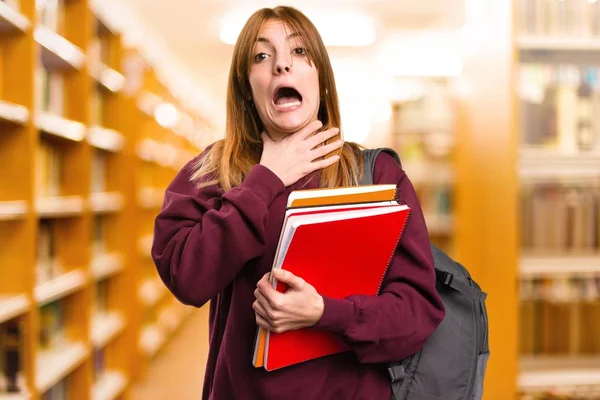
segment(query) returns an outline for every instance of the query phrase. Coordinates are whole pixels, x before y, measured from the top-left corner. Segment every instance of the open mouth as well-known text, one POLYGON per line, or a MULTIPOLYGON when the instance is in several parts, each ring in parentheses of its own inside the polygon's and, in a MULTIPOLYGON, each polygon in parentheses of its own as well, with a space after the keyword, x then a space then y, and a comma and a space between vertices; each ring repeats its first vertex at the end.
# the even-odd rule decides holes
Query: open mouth
POLYGON ((277 89, 274 94, 273 98, 273 102, 276 108, 282 110, 288 110, 300 106, 302 103, 302 96, 295 88, 291 87, 285 87, 285 86, 277 89))

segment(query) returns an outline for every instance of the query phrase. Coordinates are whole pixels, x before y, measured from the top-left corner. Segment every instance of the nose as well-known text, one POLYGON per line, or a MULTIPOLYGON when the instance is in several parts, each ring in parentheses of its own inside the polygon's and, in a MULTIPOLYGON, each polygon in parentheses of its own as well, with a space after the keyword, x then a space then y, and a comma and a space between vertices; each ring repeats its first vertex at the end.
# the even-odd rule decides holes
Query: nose
POLYGON ((290 73, 292 70, 292 66, 289 60, 281 59, 275 64, 274 73, 278 75, 281 74, 286 73, 290 73))

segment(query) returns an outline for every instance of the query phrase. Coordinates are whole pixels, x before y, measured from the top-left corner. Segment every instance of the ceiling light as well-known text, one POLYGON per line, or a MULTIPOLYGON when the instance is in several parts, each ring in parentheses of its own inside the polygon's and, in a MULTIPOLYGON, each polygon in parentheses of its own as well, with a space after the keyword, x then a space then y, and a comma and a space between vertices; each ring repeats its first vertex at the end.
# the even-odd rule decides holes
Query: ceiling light
MULTIPOLYGON (((321 11, 316 11, 312 12, 306 11, 306 14, 314 24, 319 32, 326 46, 367 46, 373 43, 376 37, 374 21, 363 13, 351 11, 337 11, 333 12, 321 11)), ((248 19, 255 10, 248 10, 236 9, 225 15, 221 21, 219 36, 221 41, 227 44, 234 45, 241 30, 248 19)))
POLYGON ((389 37, 381 47, 379 60, 380 66, 385 72, 393 76, 406 77, 448 77, 461 75, 463 67, 460 37, 457 33, 449 32, 429 33, 398 33, 389 37))

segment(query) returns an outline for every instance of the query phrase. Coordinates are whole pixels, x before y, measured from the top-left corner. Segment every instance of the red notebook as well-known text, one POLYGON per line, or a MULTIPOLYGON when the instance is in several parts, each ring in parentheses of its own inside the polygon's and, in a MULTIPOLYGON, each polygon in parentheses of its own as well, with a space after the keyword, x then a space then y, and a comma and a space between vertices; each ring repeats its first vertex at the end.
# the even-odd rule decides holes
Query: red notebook
MULTIPOLYGON (((410 211, 407 206, 394 204, 360 209, 344 209, 310 214, 291 215, 286 222, 275 266, 288 270, 310 283, 323 296, 341 299, 355 294, 374 295, 378 294, 383 279, 402 233, 410 211)), ((264 367, 270 371, 298 363, 348 350, 347 346, 337 336, 325 331, 310 329, 302 329, 278 334, 266 331, 266 341, 264 345, 264 354, 261 350, 259 356, 264 356, 264 367)), ((284 293, 287 288, 286 284, 274 282, 276 289, 284 293)))

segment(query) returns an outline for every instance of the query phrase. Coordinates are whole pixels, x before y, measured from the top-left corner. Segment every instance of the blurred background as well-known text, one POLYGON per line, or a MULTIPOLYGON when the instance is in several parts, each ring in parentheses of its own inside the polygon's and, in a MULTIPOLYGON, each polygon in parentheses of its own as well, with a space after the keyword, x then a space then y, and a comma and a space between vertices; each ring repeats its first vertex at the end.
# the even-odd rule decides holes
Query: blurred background
MULTIPOLYGON (((149 256, 154 218, 161 207, 164 189, 183 165, 224 133, 226 83, 233 44, 246 18, 259 7, 278 5, 272 1, 196 0, 1 0, 0 5, 0 400, 49 399, 199 399, 207 350, 207 307, 196 309, 179 304, 162 285, 149 256)), ((600 31, 600 4, 595 0, 308 0, 294 3, 314 21, 329 49, 339 90, 345 139, 371 147, 395 147, 419 194, 432 240, 466 266, 488 295, 491 356, 485 383, 485 399, 600 399, 600 31)))

